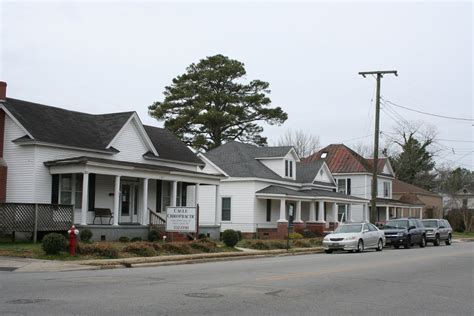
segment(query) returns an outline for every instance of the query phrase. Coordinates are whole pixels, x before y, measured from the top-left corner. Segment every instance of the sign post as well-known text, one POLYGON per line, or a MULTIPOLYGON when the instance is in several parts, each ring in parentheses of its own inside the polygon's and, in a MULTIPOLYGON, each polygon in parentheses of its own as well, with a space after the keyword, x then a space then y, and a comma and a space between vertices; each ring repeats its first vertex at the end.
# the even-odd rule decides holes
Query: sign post
POLYGON ((166 231, 169 232, 192 233, 197 233, 197 207, 167 207, 166 222, 166 231))

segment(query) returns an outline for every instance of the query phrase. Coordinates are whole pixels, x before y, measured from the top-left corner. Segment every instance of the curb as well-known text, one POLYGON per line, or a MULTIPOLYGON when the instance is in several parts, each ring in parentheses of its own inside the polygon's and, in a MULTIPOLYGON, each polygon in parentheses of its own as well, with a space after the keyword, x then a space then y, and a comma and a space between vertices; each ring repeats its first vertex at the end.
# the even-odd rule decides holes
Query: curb
POLYGON ((323 253, 323 247, 319 247, 317 248, 301 248, 288 251, 284 250, 273 250, 253 252, 242 252, 220 253, 189 255, 162 256, 158 257, 138 257, 122 259, 107 259, 76 262, 76 264, 87 265, 91 266, 91 269, 108 269, 121 268, 144 267, 165 266, 187 264, 191 264, 211 262, 238 260, 263 258, 283 256, 301 255, 323 253))

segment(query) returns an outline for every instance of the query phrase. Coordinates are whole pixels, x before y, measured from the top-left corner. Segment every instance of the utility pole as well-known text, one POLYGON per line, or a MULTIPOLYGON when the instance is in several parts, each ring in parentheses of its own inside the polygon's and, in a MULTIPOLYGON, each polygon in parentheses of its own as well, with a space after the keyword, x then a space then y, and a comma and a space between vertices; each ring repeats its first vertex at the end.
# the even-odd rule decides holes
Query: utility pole
POLYGON ((364 78, 368 75, 372 75, 376 76, 377 83, 376 90, 376 104, 375 123, 374 146, 373 169, 372 174, 371 197, 370 222, 375 223, 377 218, 377 210, 376 206, 377 190, 378 159, 379 147, 379 141, 380 109, 380 90, 381 78, 386 74, 393 74, 398 77, 398 74, 396 70, 389 70, 387 71, 373 71, 359 72, 364 78))

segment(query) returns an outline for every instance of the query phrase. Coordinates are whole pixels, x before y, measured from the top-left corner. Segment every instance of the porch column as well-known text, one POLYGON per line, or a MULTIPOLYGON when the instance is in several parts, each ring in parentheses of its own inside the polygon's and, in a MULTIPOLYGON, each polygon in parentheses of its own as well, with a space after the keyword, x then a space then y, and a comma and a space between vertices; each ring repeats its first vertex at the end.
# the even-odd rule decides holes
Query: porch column
POLYGON ((325 210, 325 205, 324 201, 318 201, 318 222, 323 223, 325 222, 324 218, 325 210))
POLYGON ((197 206, 199 203, 199 193, 200 185, 201 184, 197 183, 195 185, 195 205, 197 206))
POLYGON ((348 204, 347 207, 347 220, 345 221, 349 222, 352 222, 352 204, 348 204))
POLYGON ((277 238, 282 239, 286 238, 288 234, 288 220, 286 220, 286 201, 283 197, 281 200, 280 198, 280 217, 277 222, 277 238))
POLYGON ((286 200, 284 199, 280 199, 280 217, 278 221, 276 222, 287 222, 286 217, 286 200))
POLYGON ((221 204, 220 189, 220 185, 216 185, 215 189, 215 225, 219 225, 221 217, 221 204))
POLYGON ((114 226, 118 226, 119 222, 119 214, 120 194, 120 180, 121 176, 115 176, 114 196, 113 213, 114 213, 113 218, 113 224, 114 226))
POLYGON ((309 222, 316 222, 316 202, 314 201, 310 201, 310 205, 309 218, 309 222))
POLYGON ((408 209, 408 217, 411 217, 412 215, 412 209, 410 206, 408 209))
POLYGON ((419 208, 420 214, 419 213, 419 218, 422 219, 423 217, 423 213, 422 215, 423 211, 423 208, 419 208))
POLYGON ((171 202, 170 200, 171 205, 170 206, 174 207, 178 204, 176 204, 177 194, 177 181, 172 181, 171 192, 171 202))
POLYGON ((83 176, 82 196, 82 201, 81 220, 81 225, 87 225, 87 221, 88 203, 88 192, 89 184, 88 186, 89 180, 89 173, 84 171, 83 176))
POLYGON ((386 221, 390 220, 389 219, 389 206, 386 206, 386 221))
POLYGON ((337 223, 338 222, 338 218, 337 205, 335 201, 333 204, 332 202, 332 212, 333 222, 337 223))
POLYGON ((296 206, 296 214, 294 222, 298 223, 302 223, 303 222, 301 218, 301 203, 302 203, 301 201, 297 201, 296 206))
POLYGON ((142 225, 148 225, 149 223, 148 201, 148 183, 149 179, 145 178, 141 181, 143 181, 142 186, 142 212, 141 211, 142 217, 142 222, 141 220, 142 225))

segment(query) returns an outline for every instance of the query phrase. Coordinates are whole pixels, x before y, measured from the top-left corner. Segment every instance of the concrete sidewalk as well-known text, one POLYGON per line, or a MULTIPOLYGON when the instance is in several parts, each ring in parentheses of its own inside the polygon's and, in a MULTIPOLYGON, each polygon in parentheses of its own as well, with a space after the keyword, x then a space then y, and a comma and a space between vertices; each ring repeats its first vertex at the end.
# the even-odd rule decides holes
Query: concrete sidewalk
POLYGON ((50 272, 86 270, 98 269, 101 267, 88 266, 76 263, 70 261, 48 260, 43 260, 27 258, 11 257, 5 257, 1 256, 0 259, 0 271, 23 272, 50 272))
POLYGON ((287 251, 283 249, 259 251, 257 250, 250 250, 237 252, 208 253, 185 255, 169 255, 150 257, 138 257, 114 259, 98 259, 74 261, 44 260, 14 257, 0 257, 0 271, 21 272, 52 272, 86 270, 139 267, 202 263, 207 262, 245 259, 252 258, 259 258, 285 255, 297 255, 317 253, 322 252, 322 247, 315 247, 313 248, 303 248, 291 249, 287 251))

